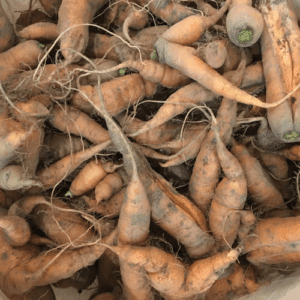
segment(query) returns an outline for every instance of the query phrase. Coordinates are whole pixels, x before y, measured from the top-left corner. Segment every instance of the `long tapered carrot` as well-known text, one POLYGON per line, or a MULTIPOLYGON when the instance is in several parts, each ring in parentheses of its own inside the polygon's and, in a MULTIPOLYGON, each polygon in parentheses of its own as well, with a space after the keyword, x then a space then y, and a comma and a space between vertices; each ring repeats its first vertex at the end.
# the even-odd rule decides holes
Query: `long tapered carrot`
POLYGON ((160 37, 155 44, 156 49, 161 63, 165 63, 172 67, 177 69, 189 77, 193 79, 216 94, 241 103, 267 108, 275 107, 287 100, 284 98, 274 103, 262 103, 261 101, 236 87, 232 84, 216 71, 206 64, 199 58, 196 56, 194 48, 183 46, 169 42, 160 37))

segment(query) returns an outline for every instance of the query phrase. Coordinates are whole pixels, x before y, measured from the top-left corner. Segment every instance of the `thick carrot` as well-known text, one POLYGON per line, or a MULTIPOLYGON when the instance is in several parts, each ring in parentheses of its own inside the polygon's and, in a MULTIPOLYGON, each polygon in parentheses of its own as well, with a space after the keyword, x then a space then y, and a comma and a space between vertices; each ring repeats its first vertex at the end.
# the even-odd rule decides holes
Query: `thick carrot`
POLYGON ((170 67, 175 68, 187 76, 196 81, 216 94, 238 102, 250 105, 254 105, 267 108, 275 107, 287 100, 283 98, 275 103, 263 103, 256 98, 250 95, 236 87, 210 67, 203 62, 200 58, 196 57, 195 52, 196 50, 190 47, 178 45, 178 44, 168 42, 162 38, 159 38, 155 45, 156 50, 157 50, 160 62, 168 64, 170 67))
POLYGON ((126 260, 131 265, 140 267, 147 272, 147 276, 149 281, 154 288, 159 291, 162 296, 167 298, 176 295, 176 299, 184 299, 207 291, 218 278, 220 275, 230 264, 235 262, 239 255, 239 250, 224 251, 206 259, 198 260, 188 267, 187 267, 178 259, 173 255, 154 247, 112 246, 108 248, 115 252, 116 252, 120 259, 126 260))
POLYGON ((5 190, 10 190, 27 189, 35 186, 39 188, 43 185, 40 182, 30 178, 30 176, 24 172, 23 168, 21 166, 13 165, 9 165, 1 170, 0 173, 0 188, 4 189, 5 190))
POLYGON ((0 71, 1 73, 0 78, 1 82, 7 79, 12 75, 20 73, 21 70, 27 70, 31 67, 32 68, 37 66, 40 59, 44 56, 45 52, 43 49, 45 46, 33 40, 29 40, 19 44, 3 53, 0 54, 0 71))
MULTIPOLYGON (((142 99, 146 96, 153 96, 156 92, 156 85, 148 82, 142 78, 139 74, 132 74, 117 78, 116 78, 102 84, 101 87, 101 91, 103 95, 105 106, 109 113, 113 116, 118 114, 124 111, 131 105, 142 99)), ((98 113, 98 110, 87 100, 90 99, 99 109, 99 97, 96 90, 96 85, 95 87, 89 86, 82 86, 79 92, 74 93, 72 100, 72 105, 78 108, 85 107, 89 107, 94 110, 98 113)))
MULTIPOLYGON (((220 164, 216 149, 215 133, 211 130, 206 136, 202 144, 194 165, 193 172, 189 184, 189 194, 191 198, 202 210, 203 212, 207 213, 215 192, 219 177, 220 164)), ((221 138, 225 145, 229 142, 233 128, 236 121, 237 103, 231 99, 223 98, 222 103, 218 111, 217 118, 219 124, 221 138)), ((230 80, 237 86, 241 83, 243 75, 245 71, 246 63, 245 53, 237 71, 231 73, 231 77, 230 80)))
POLYGON ((104 162, 93 160, 86 164, 83 168, 78 174, 72 182, 69 190, 72 196, 79 196, 96 187, 98 183, 106 177, 110 173, 114 172, 118 165, 115 165, 111 162, 104 163, 104 162))
POLYGON ((52 133, 47 136, 46 137, 40 153, 40 159, 43 160, 46 158, 56 160, 58 160, 64 157, 73 153, 79 152, 89 147, 89 143, 85 140, 84 140, 79 137, 69 136, 66 134, 57 134, 52 133))
POLYGON ((164 230, 174 237, 181 243, 184 245, 187 252, 190 257, 200 257, 210 251, 214 244, 214 240, 207 232, 207 225, 204 217, 201 211, 188 199, 182 195, 178 194, 176 190, 158 174, 152 170, 145 158, 144 158, 139 154, 140 161, 139 168, 146 170, 141 175, 141 179, 143 182, 147 192, 151 205, 152 219, 164 230))
POLYGON ((266 210, 270 210, 276 207, 286 207, 282 196, 280 193, 272 183, 267 172, 264 171, 261 165, 257 159, 250 155, 246 147, 232 140, 232 147, 231 151, 239 161, 244 171, 248 184, 248 192, 254 202, 258 204, 266 210))
POLYGON ((223 171, 225 176, 216 188, 209 212, 209 225, 215 238, 223 248, 230 248, 236 239, 240 225, 240 218, 239 210, 242 210, 247 198, 247 181, 242 168, 239 162, 226 148, 219 135, 219 125, 214 125, 214 131, 216 139, 216 144, 217 154, 223 171))
POLYGON ((73 172, 78 166, 99 152, 103 150, 111 144, 111 140, 107 141, 103 143, 73 154, 68 155, 57 162, 53 164, 47 168, 41 170, 36 173, 37 180, 43 184, 43 188, 38 190, 36 189, 30 189, 29 192, 32 193, 37 193, 43 190, 46 190, 52 188, 67 176, 73 172))
POLYGON ((168 29, 161 37, 166 41, 186 46, 187 45, 191 45, 197 41, 202 36, 204 32, 218 21, 224 14, 227 10, 231 1, 232 0, 227 0, 223 6, 216 13, 209 17, 198 15, 192 15, 175 24, 168 29))
POLYGON ((2 232, 1 235, 4 235, 7 242, 12 246, 22 246, 26 244, 29 240, 31 235, 31 230, 29 224, 23 218, 16 216, 8 216, 3 212, 6 210, 3 210, 0 215, 0 227, 2 232))
MULTIPOLYGON (((21 131, 13 131, 0 137, 0 170, 1 170, 12 160, 16 153, 15 152, 24 142, 28 137, 30 133, 23 130, 21 131)), ((16 124, 19 125, 19 123, 16 124)))
MULTIPOLYGON (((40 248, 29 243, 21 247, 12 247, 5 241, 3 231, 0 234, 1 243, 0 254, 10 253, 6 263, 1 269, 0 286, 5 295, 10 298, 13 294, 21 295, 25 293, 35 286, 41 286, 54 283, 62 279, 71 277, 76 272, 84 267, 91 265, 99 258, 106 249, 105 246, 97 244, 87 246, 77 249, 67 250, 60 252, 60 250, 55 250, 48 252, 41 252, 40 248)), ((102 243, 111 244, 116 236, 116 230, 111 235, 103 239, 102 243)))
POLYGON ((132 43, 137 46, 133 48, 124 43, 121 39, 115 36, 111 36, 103 34, 99 34, 91 33, 88 46, 85 54, 89 57, 94 58, 100 58, 104 57, 118 62, 122 62, 130 60, 147 60, 151 58, 151 54, 154 50, 154 44, 157 40, 160 35, 169 28, 165 25, 160 25, 146 28, 138 32, 136 36, 132 37, 132 43))
POLYGON ((37 196, 25 197, 15 202, 13 206, 9 210, 8 215, 21 215, 23 218, 31 213, 33 217, 33 222, 38 228, 44 232, 49 239, 59 245, 65 244, 71 242, 76 246, 96 240, 96 235, 93 230, 89 229, 88 223, 77 213, 70 211, 64 211, 59 209, 71 210, 71 207, 58 199, 53 199, 52 203, 48 202, 45 197, 38 195, 37 196))
POLYGON ((70 49, 83 53, 87 47, 89 34, 87 25, 83 25, 91 22, 98 9, 99 9, 109 1, 105 0, 100 1, 96 0, 84 0, 80 2, 73 0, 63 0, 58 12, 58 33, 63 34, 60 40, 60 48, 65 59, 70 62, 74 62, 79 61, 81 57, 76 53, 70 51, 70 49), (71 6, 76 10, 69 10, 71 6))
POLYGON ((95 186, 95 198, 97 202, 98 203, 109 199, 115 194, 121 190, 123 183, 120 175, 116 172, 109 174, 95 186))
POLYGON ((59 35, 57 29, 57 25, 53 23, 46 22, 42 22, 40 23, 35 23, 24 28, 20 31, 19 30, 18 35, 22 38, 30 40, 42 40, 46 39, 47 40, 54 41, 59 35))
POLYGON ((97 203, 97 201, 86 196, 81 197, 87 204, 91 210, 92 212, 96 212, 107 218, 114 218, 120 214, 121 207, 125 197, 126 191, 126 187, 123 187, 120 191, 111 197, 108 201, 97 203))
POLYGON ((87 138, 90 141, 95 144, 99 144, 106 141, 110 138, 107 130, 106 130, 99 124, 87 115, 76 108, 72 106, 65 105, 61 106, 55 105, 52 111, 53 118, 50 119, 50 124, 61 131, 66 133, 70 133, 87 138))

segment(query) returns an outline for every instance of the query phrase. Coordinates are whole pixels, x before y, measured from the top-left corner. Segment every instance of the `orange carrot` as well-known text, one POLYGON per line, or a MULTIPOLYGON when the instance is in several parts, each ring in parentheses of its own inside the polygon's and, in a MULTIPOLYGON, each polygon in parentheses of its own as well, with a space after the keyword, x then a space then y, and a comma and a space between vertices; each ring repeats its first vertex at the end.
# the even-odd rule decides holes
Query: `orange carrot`
MULTIPOLYGON (((94 146, 83 151, 68 155, 52 165, 45 169, 40 170, 36 174, 38 181, 42 183, 44 191, 45 190, 52 188, 67 176, 73 172, 79 165, 90 158, 94 155, 103 150, 110 145, 111 141, 109 140, 101 144, 94 146)), ((31 193, 38 193, 37 189, 32 189, 28 191, 31 193)))
POLYGON ((106 177, 108 173, 112 173, 118 167, 111 162, 103 163, 100 161, 91 160, 88 164, 87 163, 75 178, 72 182, 69 190, 72 196, 76 196, 81 195, 92 189, 96 187, 98 183, 106 177))
POLYGON ((197 41, 203 34, 206 30, 217 22, 224 14, 227 10, 231 1, 232 0, 227 0, 223 6, 216 13, 209 17, 198 15, 192 15, 175 24, 168 29, 162 36, 163 39, 169 42, 184 45, 191 45, 197 41))
POLYGON ((109 135, 107 131, 99 124, 87 115, 82 112, 76 108, 71 106, 61 106, 55 105, 52 111, 53 117, 50 121, 51 125, 56 128, 63 132, 67 133, 71 133, 77 135, 82 136, 86 138, 90 141, 95 144, 99 144, 108 140, 109 140, 109 135))
POLYGON ((251 156, 247 149, 244 145, 238 144, 232 139, 232 152, 239 161, 244 171, 248 184, 248 192, 254 202, 258 204, 266 210, 270 210, 276 207, 286 207, 282 196, 280 193, 272 183, 270 179, 268 174, 264 171, 258 160, 251 156))
POLYGON ((159 38, 155 44, 156 49, 161 63, 165 63, 171 67, 177 69, 182 73, 201 84, 216 94, 245 104, 268 108, 275 107, 287 100, 283 98, 275 103, 263 103, 256 98, 250 95, 236 87, 210 67, 204 63, 201 59, 196 56, 194 48, 179 45, 174 43, 168 42, 162 38, 159 38))
POLYGON ((110 174, 109 174, 95 186, 95 198, 97 202, 97 203, 110 199, 113 195, 121 190, 123 183, 121 178, 119 174, 115 172, 110 174))
MULTIPOLYGON (((113 116, 118 114, 127 109, 131 105, 142 99, 146 96, 151 96, 155 94, 156 90, 156 85, 152 83, 148 84, 148 82, 142 78, 139 74, 132 74, 117 78, 116 78, 102 84, 101 87, 101 91, 103 95, 105 106, 109 113, 113 116)), ((72 100, 72 105, 78 108, 84 107, 88 106, 92 111, 95 110, 98 114, 98 111, 89 103, 87 99, 90 99, 99 109, 99 97, 96 90, 96 87, 88 86, 81 86, 80 91, 75 93, 72 100)))

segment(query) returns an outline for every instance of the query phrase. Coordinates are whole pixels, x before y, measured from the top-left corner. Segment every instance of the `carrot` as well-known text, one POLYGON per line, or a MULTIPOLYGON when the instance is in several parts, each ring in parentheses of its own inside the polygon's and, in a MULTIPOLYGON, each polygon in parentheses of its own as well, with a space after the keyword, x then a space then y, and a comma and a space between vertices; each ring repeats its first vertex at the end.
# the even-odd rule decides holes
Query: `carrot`
POLYGON ((247 149, 244 145, 238 144, 233 140, 232 141, 233 146, 231 151, 239 161, 244 171, 248 184, 248 192, 252 200, 267 211, 272 209, 278 206, 285 207, 285 204, 282 196, 273 184, 269 178, 269 175, 265 172, 257 159, 250 155, 247 149))
POLYGON ((295 145, 289 148, 283 149, 278 151, 278 154, 282 154, 285 158, 294 161, 300 161, 300 149, 299 145, 295 145))
POLYGON ((209 212, 209 225, 215 238, 223 248, 231 247, 237 236, 240 225, 240 218, 239 210, 242 210, 245 204, 247 196, 247 181, 242 168, 239 162, 226 148, 223 142, 221 141, 219 133, 219 125, 215 124, 213 128, 216 139, 216 148, 218 157, 225 176, 216 188, 209 212))
POLYGON ((217 280, 211 287, 206 295, 205 300, 221 300, 228 299, 228 297, 240 297, 249 293, 249 292, 245 284, 246 279, 245 278, 246 272, 241 265, 236 262, 227 269, 230 273, 226 276, 222 278, 217 280))
POLYGON ((121 190, 123 183, 121 178, 119 174, 115 172, 113 173, 108 175, 96 185, 95 190, 95 198, 97 202, 97 203, 110 199, 113 195, 121 190))
POLYGON ((2 6, 2 4, 0 4, 0 19, 1 25, 0 44, 0 53, 4 52, 13 46, 16 39, 16 34, 15 36, 14 28, 9 19, 5 11, 2 6))
POLYGON ((29 240, 31 235, 31 232, 29 224, 23 219, 21 217, 15 216, 8 216, 4 214, 4 209, 0 217, 0 224, 2 239, 4 235, 7 242, 8 243, 13 246, 22 246, 26 244, 29 240))
MULTIPOLYGON (((151 54, 154 50, 154 44, 157 40, 160 35, 168 29, 168 27, 164 25, 159 26, 155 26, 146 28, 138 32, 136 36, 132 37, 132 41, 134 45, 139 48, 134 48, 130 47, 126 44, 119 38, 115 36, 110 36, 103 34, 97 34, 91 33, 90 36, 88 46, 85 53, 88 57, 95 58, 101 58, 105 56, 105 58, 120 62, 131 60, 141 60, 139 59, 147 60, 151 58, 151 54)), ((119 36, 123 37, 120 33, 119 36)))
POLYGON ((209 4, 202 0, 193 0, 193 2, 195 2, 197 6, 197 9, 201 10, 205 15, 210 16, 214 14, 215 12, 216 14, 217 9, 216 9, 209 4))
POLYGON ((137 3, 142 7, 146 7, 144 6, 148 5, 150 10, 154 15, 162 20, 170 26, 182 20, 187 17, 195 14, 195 12, 191 9, 190 8, 177 3, 173 2, 169 0, 165 1, 162 5, 159 1, 152 2, 148 2, 147 0, 138 0, 137 3))
POLYGON ((140 267, 146 271, 148 280, 155 289, 159 291, 164 298, 176 295, 176 299, 184 299, 207 291, 218 278, 221 272, 225 270, 230 264, 235 262, 239 254, 239 250, 224 251, 206 259, 198 260, 188 267, 187 267, 178 259, 173 255, 154 247, 111 246, 108 248, 117 253, 120 258, 125 260, 130 264, 134 266, 140 267))
POLYGON ((93 265, 84 268, 74 273, 71 277, 64 279, 61 280, 53 284, 55 287, 60 288, 67 288, 72 287, 78 290, 78 292, 85 290, 95 281, 97 272, 96 269, 95 265, 93 265))
POLYGON ((50 124, 61 131, 66 133, 70 133, 87 138, 90 141, 95 144, 99 144, 108 140, 109 140, 109 135, 107 131, 99 124, 87 115, 76 108, 68 105, 62 106, 54 105, 52 112, 53 117, 50 121, 50 124))
MULTIPOLYGON (((8 243, 5 240, 2 230, 0 234, 1 244, 0 252, 2 257, 7 257, 5 266, 1 267, 0 288, 9 299, 13 294, 21 295, 27 292, 35 286, 41 286, 54 283, 62 279, 67 278, 79 270, 94 263, 102 254, 106 248, 97 244, 87 246, 77 249, 67 250, 60 252, 60 250, 53 250, 48 253, 42 252, 38 247, 28 243, 20 247, 13 247, 8 243), (8 252, 10 255, 6 256, 8 252)), ((111 244, 116 234, 115 230, 111 235, 103 239, 102 242, 111 244)))
POLYGON ((60 68, 55 64, 46 64, 35 76, 36 70, 26 71, 20 74, 13 75, 9 77, 10 78, 3 83, 3 87, 9 96, 20 98, 29 98, 34 96, 39 95, 44 92, 49 92, 52 96, 59 97, 66 97, 66 91, 61 87, 67 86, 68 90, 70 87, 75 87, 75 76, 79 73, 76 69, 81 68, 77 65, 70 65, 65 68, 60 68))
MULTIPOLYGON (((180 129, 179 125, 169 122, 154 129, 134 137, 134 139, 138 144, 148 146, 155 149, 160 148, 163 143, 166 143, 176 137, 180 129)), ((117 115, 116 120, 121 124, 122 128, 126 134, 130 134, 134 132, 139 128, 142 127, 145 122, 137 118, 134 118, 129 116, 125 116, 124 112, 117 115)))
MULTIPOLYGON (((297 243, 299 236, 299 216, 295 217, 280 218, 272 218, 261 220, 258 222, 255 228, 246 240, 244 246, 244 253, 249 253, 247 257, 252 257, 259 262, 263 260, 269 264, 279 263, 283 261, 289 262, 289 252, 291 256, 298 248, 297 243), (284 257, 284 253, 288 256, 285 259, 284 257)), ((298 256, 298 262, 299 260, 299 254, 298 256)))
POLYGON ((49 116, 50 112, 43 104, 37 101, 33 100, 28 100, 30 101, 20 101, 14 105, 16 107, 11 109, 14 116, 19 122, 23 123, 28 122, 26 123, 31 123, 35 121, 34 118, 40 118, 49 116))
POLYGON ((252 7, 252 0, 248 0, 246 1, 234 1, 229 8, 229 12, 226 18, 226 27, 229 39, 236 45, 240 47, 248 47, 256 43, 259 39, 262 33, 264 25, 263 17, 258 10, 252 7))
POLYGON ((8 215, 21 215, 23 218, 30 213, 33 217, 32 221, 38 228, 44 232, 47 237, 58 245, 65 244, 71 242, 73 243, 72 247, 73 247, 96 240, 96 235, 93 230, 90 229, 88 224, 79 214, 72 211, 70 206, 58 199, 53 199, 51 203, 47 201, 45 197, 38 195, 36 196, 26 197, 16 201, 12 207, 8 210, 8 215), (61 209, 67 210, 68 211, 59 210, 61 209))
POLYGON ((189 16, 170 27, 161 37, 166 41, 186 46, 189 46, 198 41, 205 31, 217 22, 224 14, 227 10, 231 1, 232 0, 227 0, 223 6, 216 13, 209 17, 197 15, 193 15, 189 16))
POLYGON ((210 251, 214 243, 214 239, 208 234, 208 230, 205 218, 200 210, 188 199, 182 195, 181 195, 165 180, 161 176, 151 169, 147 161, 139 153, 140 163, 139 168, 144 168, 145 172, 141 173, 141 179, 143 182, 147 192, 151 205, 152 219, 163 229, 185 246, 186 251, 190 257, 200 257, 210 251))
POLYGON ((191 81, 188 77, 177 70, 169 67, 168 65, 160 63, 154 60, 144 60, 143 62, 137 61, 126 61, 120 64, 116 67, 109 70, 113 70, 117 67, 119 69, 129 67, 138 70, 140 75, 145 79, 150 81, 154 83, 159 83, 164 86, 169 88, 183 86, 187 84, 191 81))
MULTIPOLYGON (((263 32, 261 39, 262 55, 263 62, 264 68, 264 74, 266 82, 266 102, 271 103, 275 102, 285 96, 287 91, 281 78, 281 71, 280 64, 275 58, 275 54, 270 35, 268 32, 267 26, 265 26, 263 32)), ((274 108, 269 109, 267 113, 268 117, 268 121, 273 132, 276 137, 285 143, 291 140, 284 138, 289 132, 294 131, 292 108, 290 101, 287 101, 274 108)))
POLYGON ((99 9, 108 2, 105 0, 101 1, 91 0, 84 0, 79 3, 75 0, 63 0, 58 12, 58 33, 61 34, 63 33, 60 40, 60 48, 65 59, 70 62, 75 62, 79 61, 81 57, 77 54, 68 50, 71 49, 77 51, 83 54, 88 44, 88 37, 89 35, 87 26, 81 24, 86 24, 91 22, 94 16, 99 9), (70 10, 70 7, 76 7, 76 11, 70 10))
MULTIPOLYGON (((242 50, 238 47, 231 43, 224 40, 218 40, 208 44, 205 48, 205 62, 209 65, 215 69, 220 68, 221 73, 227 72, 233 70, 237 68, 241 60, 242 56, 242 50)), ((250 50, 245 48, 247 61, 246 66, 251 65, 253 58, 250 50)))
POLYGON ((57 25, 53 23, 46 22, 43 22, 39 23, 35 23, 24 28, 20 31, 18 32, 18 36, 24 39, 33 40, 48 40, 53 41, 57 39, 59 35, 57 31, 57 25))
POLYGON ((167 167, 176 166, 184 162, 197 157, 207 133, 206 126, 201 124, 199 126, 192 126, 188 128, 183 132, 183 136, 179 138, 160 146, 164 149, 172 150, 172 152, 177 152, 176 154, 172 155, 168 158, 167 162, 159 164, 163 167, 167 167))
POLYGON ((18 73, 22 70, 27 70, 31 67, 32 68, 37 66, 40 59, 45 55, 45 51, 42 49, 46 47, 36 41, 30 40, 19 44, 0 54, 0 68, 1 74, 0 78, 1 82, 7 79, 11 76, 18 73))
POLYGON ((41 148, 40 157, 41 162, 47 158, 50 160, 58 160, 70 154, 82 151, 89 146, 87 141, 83 140, 79 137, 69 136, 66 134, 57 134, 54 133, 47 135, 41 148))
POLYGON ((169 65, 170 67, 178 69, 180 72, 193 79, 214 93, 235 101, 250 105, 254 105, 267 108, 275 107, 287 100, 283 98, 275 103, 263 103, 256 98, 250 95, 236 87, 197 57, 195 55, 195 50, 190 47, 183 46, 173 43, 168 42, 162 38, 159 38, 155 45, 159 58, 160 62, 169 65))
POLYGON ((255 226, 253 226, 256 222, 256 217, 252 211, 250 210, 241 210, 243 211, 239 211, 240 219, 241 223, 237 233, 238 235, 239 241, 243 243, 246 239, 249 233, 253 228, 255 226))
POLYGON ((22 299, 31 300, 37 299, 44 300, 56 300, 56 297, 51 285, 46 285, 44 286, 40 286, 34 287, 28 292, 21 296, 22 295, 14 295, 9 299, 16 300, 24 300, 22 299))
POLYGON ((62 0, 40 0, 40 2, 44 9, 51 17, 57 15, 59 8, 62 2, 62 0))
POLYGON ((142 145, 136 144, 135 143, 135 147, 146 157, 152 158, 154 159, 165 160, 169 159, 169 156, 165 155, 150 148, 142 145))
POLYGON ((72 196, 76 196, 81 195, 92 189, 96 187, 98 183, 106 177, 108 173, 112 173, 118 167, 111 162, 103 163, 94 160, 87 163, 84 167, 75 178, 72 182, 70 188, 70 192, 72 196))
MULTIPOLYGON (((109 140, 105 142, 74 154, 71 154, 65 157, 48 167, 49 168, 39 170, 36 174, 37 180, 43 185, 43 189, 46 190, 52 188, 62 180, 70 174, 81 164, 85 161, 89 159, 94 155, 103 150, 110 145, 111 141, 109 140)), ((37 193, 41 191, 41 189, 31 189, 28 193, 37 193)))
POLYGON ((125 197, 126 191, 126 187, 124 187, 117 193, 111 197, 108 201, 97 203, 97 201, 89 198, 90 197, 84 196, 82 198, 86 203, 89 207, 92 212, 96 212, 107 218, 114 218, 120 214, 121 207, 125 197))
MULTIPOLYGON (((114 67, 118 65, 118 63, 114 61, 106 59, 94 59, 93 62, 96 66, 99 71, 114 67)), ((81 86, 82 85, 96 85, 98 80, 98 76, 97 73, 91 73, 91 74, 87 76, 84 74, 79 77, 83 76, 80 81, 81 86)), ((112 72, 104 73, 100 75, 101 81, 103 83, 119 76, 119 72, 117 70, 112 72)), ((84 68, 92 68, 92 67, 89 63, 84 66, 84 68)))
POLYGON ((38 181, 32 179, 26 174, 21 166, 13 165, 11 165, 6 167, 0 171, 0 187, 5 190, 10 190, 27 189, 33 186, 40 187, 41 187, 41 183, 38 181))
MULTIPOLYGON (((175 92, 166 100, 164 105, 161 107, 153 118, 142 125, 140 129, 135 132, 130 134, 130 137, 134 137, 159 126, 178 115, 184 112, 186 109, 191 108, 195 105, 199 105, 206 102, 211 101, 217 97, 213 92, 199 84, 194 82, 181 88, 175 92), (173 105, 171 110, 170 105, 173 105)), ((247 67, 245 71, 244 77, 241 83, 241 87, 244 89, 253 89, 254 93, 263 86, 264 82, 262 66, 260 63, 256 65, 247 67)), ((232 72, 227 72, 223 75, 227 80, 231 80, 232 72)))
MULTIPOLYGON (((148 84, 139 74, 133 74, 113 79, 108 82, 103 83, 101 86, 101 91, 103 95, 105 106, 109 113, 113 116, 118 114, 124 111, 131 105, 142 99, 146 96, 151 96, 155 94, 156 90, 156 86, 152 83, 148 84)), ((82 86, 79 92, 74 93, 72 100, 72 105, 78 108, 84 107, 88 107, 92 111, 97 111, 93 106, 88 100, 89 98, 99 109, 99 97, 96 91, 96 87, 88 86, 82 86)))
MULTIPOLYGON (((217 155, 215 137, 215 133, 211 130, 206 136, 201 146, 201 148, 198 154, 193 168, 193 172, 189 184, 189 194, 192 200, 201 208, 203 212, 207 213, 215 192, 219 177, 220 161, 217 155)), ((225 145, 229 142, 232 131, 236 121, 237 103, 229 99, 223 98, 222 103, 218 111, 217 118, 217 122, 220 123, 220 136, 225 145)), ((238 69, 234 72, 231 73, 231 77, 230 79, 232 83, 238 86, 241 82, 245 70, 246 60, 245 53, 238 69)))
POLYGON ((130 37, 129 32, 129 28, 139 30, 144 28, 147 24, 149 20, 148 15, 148 13, 144 10, 138 10, 135 8, 128 6, 125 11, 125 14, 127 14, 127 16, 123 24, 123 29, 122 27, 123 33, 124 35, 129 42, 133 43, 132 39, 130 37))
POLYGON ((19 148, 29 135, 30 133, 23 130, 21 131, 13 131, 0 137, 0 170, 1 170, 6 166, 7 166, 9 162, 13 159, 16 153, 15 151, 19 148))

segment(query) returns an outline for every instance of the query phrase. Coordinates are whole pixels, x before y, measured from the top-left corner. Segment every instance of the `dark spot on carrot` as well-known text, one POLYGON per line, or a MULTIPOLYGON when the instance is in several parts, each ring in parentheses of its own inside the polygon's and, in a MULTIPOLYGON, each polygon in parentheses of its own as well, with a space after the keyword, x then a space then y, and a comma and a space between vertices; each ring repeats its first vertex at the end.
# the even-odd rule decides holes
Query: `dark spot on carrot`
POLYGON ((232 283, 232 281, 228 279, 227 282, 230 286, 232 283))
POLYGON ((211 143, 214 145, 216 145, 217 141, 215 137, 213 138, 211 143))
POLYGON ((291 97, 290 100, 293 105, 296 101, 296 98, 295 97, 291 97))
POLYGON ((5 252, 4 252, 1 257, 2 260, 7 260, 8 258, 8 254, 5 252))
POLYGON ((206 155, 203 160, 204 164, 205 167, 208 163, 208 158, 206 155))

